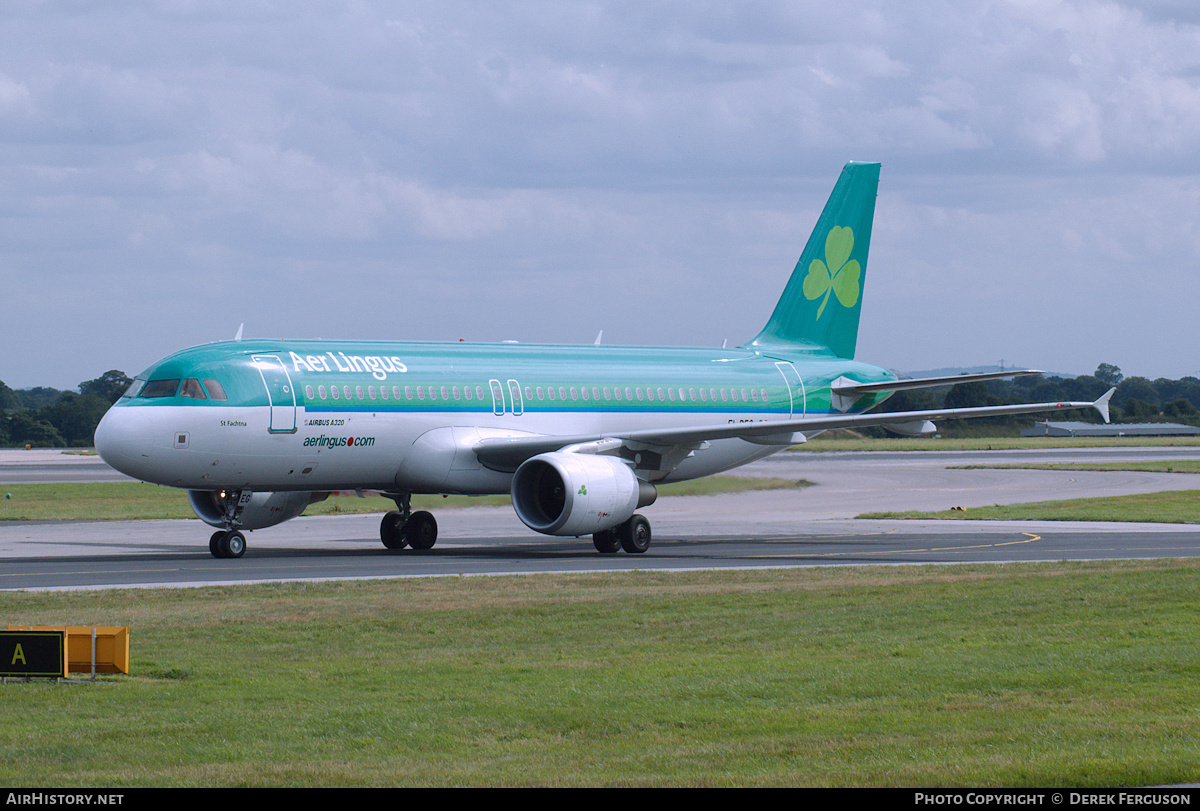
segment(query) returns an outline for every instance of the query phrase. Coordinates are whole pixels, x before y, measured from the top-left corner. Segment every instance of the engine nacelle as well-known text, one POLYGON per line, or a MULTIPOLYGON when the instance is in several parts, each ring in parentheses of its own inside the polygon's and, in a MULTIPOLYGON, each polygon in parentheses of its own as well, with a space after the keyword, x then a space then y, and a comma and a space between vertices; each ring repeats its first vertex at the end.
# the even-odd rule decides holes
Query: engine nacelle
POLYGON ((652 485, 638 480, 629 466, 615 457, 575 453, 551 452, 532 457, 521 464, 513 475, 511 489, 512 502, 520 520, 533 530, 549 535, 570 536, 587 535, 609 529, 629 519, 637 508, 653 502, 656 492, 652 485))
MULTIPOLYGON (((310 505, 324 500, 330 496, 329 492, 254 492, 240 515, 240 529, 251 530, 269 527, 298 516, 310 505)), ((237 497, 237 491, 206 491, 190 490, 188 494, 190 504, 199 519, 212 526, 225 528, 224 520, 229 502, 237 497)))

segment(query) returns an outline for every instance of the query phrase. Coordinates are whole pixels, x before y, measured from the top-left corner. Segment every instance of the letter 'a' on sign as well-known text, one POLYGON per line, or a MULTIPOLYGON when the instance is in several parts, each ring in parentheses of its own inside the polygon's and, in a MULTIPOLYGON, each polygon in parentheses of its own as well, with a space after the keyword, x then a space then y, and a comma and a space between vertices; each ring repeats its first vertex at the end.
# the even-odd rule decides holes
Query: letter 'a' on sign
POLYGON ((63 678, 67 677, 67 665, 65 635, 62 631, 0 631, 0 677, 40 677, 63 678))

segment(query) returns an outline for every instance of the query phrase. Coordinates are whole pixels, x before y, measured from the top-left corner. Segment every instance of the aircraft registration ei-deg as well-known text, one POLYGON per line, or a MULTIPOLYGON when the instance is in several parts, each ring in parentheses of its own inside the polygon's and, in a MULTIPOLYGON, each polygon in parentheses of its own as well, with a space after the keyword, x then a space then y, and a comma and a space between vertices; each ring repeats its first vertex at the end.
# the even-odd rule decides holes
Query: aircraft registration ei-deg
POLYGON ((847 163, 767 324, 752 341, 736 349, 240 339, 196 347, 168 356, 142 373, 98 425, 94 440, 101 457, 116 470, 139 480, 186 489, 196 515, 216 528, 209 549, 218 559, 243 555, 246 531, 273 526, 294 517, 335 490, 374 490, 394 500, 398 509, 383 516, 379 533, 386 548, 430 549, 437 540, 437 524, 430 512, 410 510, 411 494, 510 494, 518 518, 536 532, 560 536, 589 536, 600 553, 645 553, 651 542, 650 522, 635 511, 654 502, 657 484, 707 476, 757 460, 828 429, 884 425, 911 435, 935 430, 930 420, 1096 408, 1107 422, 1110 391, 1095 402, 1061 402, 876 414, 868 412, 896 391, 1036 372, 900 380, 892 371, 853 360, 880 167, 878 163, 847 163))

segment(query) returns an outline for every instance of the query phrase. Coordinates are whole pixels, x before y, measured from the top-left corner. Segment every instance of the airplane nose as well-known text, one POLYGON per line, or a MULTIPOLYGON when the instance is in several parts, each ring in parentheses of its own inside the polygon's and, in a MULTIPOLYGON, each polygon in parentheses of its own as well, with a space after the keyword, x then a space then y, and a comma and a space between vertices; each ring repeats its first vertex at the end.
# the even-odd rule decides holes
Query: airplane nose
POLYGON ((94 434, 94 442, 97 452, 106 463, 118 471, 134 478, 144 479, 144 468, 151 461, 152 443, 145 429, 144 420, 139 419, 138 409, 123 407, 113 407, 104 415, 94 434))

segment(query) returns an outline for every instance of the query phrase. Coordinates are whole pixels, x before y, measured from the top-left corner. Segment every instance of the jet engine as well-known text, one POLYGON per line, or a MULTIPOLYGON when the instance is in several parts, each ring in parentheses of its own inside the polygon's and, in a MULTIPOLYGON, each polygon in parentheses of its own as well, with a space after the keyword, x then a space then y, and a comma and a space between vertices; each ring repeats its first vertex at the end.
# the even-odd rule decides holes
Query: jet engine
MULTIPOLYGON (((240 529, 251 530, 269 527, 298 516, 310 505, 325 500, 331 494, 327 492, 254 492, 240 514, 240 529)), ((237 491, 212 491, 190 490, 188 494, 190 505, 200 519, 211 526, 225 528, 225 518, 229 504, 239 496, 237 491)))
POLYGON ((588 535, 609 529, 628 520, 637 508, 652 503, 657 495, 653 485, 639 480, 627 464, 616 457, 575 453, 551 452, 532 457, 518 467, 512 478, 511 494, 514 507, 520 520, 533 530, 549 535, 570 536, 588 535))

